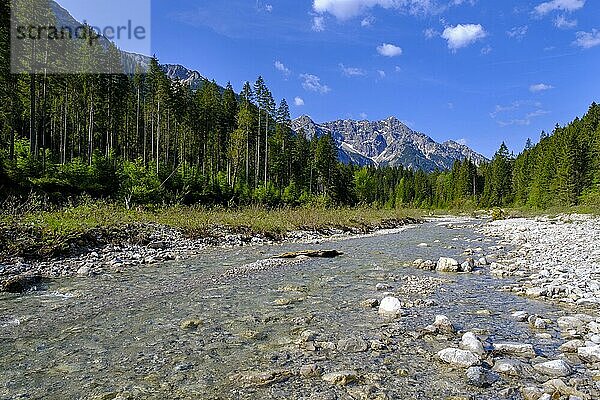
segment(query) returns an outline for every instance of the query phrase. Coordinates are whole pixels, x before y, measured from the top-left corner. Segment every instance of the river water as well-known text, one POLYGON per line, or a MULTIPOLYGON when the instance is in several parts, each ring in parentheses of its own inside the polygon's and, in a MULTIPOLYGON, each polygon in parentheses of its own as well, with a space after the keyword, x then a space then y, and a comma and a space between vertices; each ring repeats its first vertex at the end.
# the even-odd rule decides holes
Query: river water
POLYGON ((0 399, 293 399, 444 399, 453 396, 474 396, 478 399, 495 399, 499 390, 520 385, 506 380, 487 390, 467 385, 463 370, 452 370, 432 358, 439 349, 457 344, 456 338, 441 339, 415 338, 411 333, 432 323, 436 314, 446 314, 459 330, 470 330, 491 341, 506 340, 530 342, 551 357, 561 343, 555 331, 552 339, 537 339, 529 326, 509 318, 512 311, 523 310, 553 319, 563 314, 555 306, 522 298, 496 290, 509 282, 491 277, 486 270, 479 274, 441 274, 402 266, 418 258, 437 260, 441 255, 463 259, 464 248, 482 247, 484 255, 495 242, 474 232, 476 221, 462 220, 450 226, 442 222, 428 222, 397 233, 328 241, 318 244, 291 244, 225 249, 210 249, 197 259, 129 270, 124 273, 94 277, 53 280, 45 291, 19 295, 0 294, 0 399), (345 255, 334 259, 316 259, 235 276, 224 274, 227 270, 284 252, 305 249, 339 249, 345 255), (402 301, 415 303, 402 318, 391 320, 380 317, 377 311, 360 305, 366 299, 384 297, 375 288, 378 283, 387 283, 402 301), (337 387, 318 378, 305 378, 297 374, 301 366, 315 363, 323 372, 356 370, 361 381, 346 387, 337 387), (379 343, 362 352, 337 351, 329 344, 352 337, 379 343), (250 373, 274 371, 273 382, 261 386, 246 378, 250 373), (306 329, 316 333, 316 350, 298 342, 306 329), (182 329, 181 323, 192 318, 199 321, 198 329, 182 329), (433 300, 435 305, 421 303, 425 300, 433 300), (418 247, 423 241, 431 246, 418 247))

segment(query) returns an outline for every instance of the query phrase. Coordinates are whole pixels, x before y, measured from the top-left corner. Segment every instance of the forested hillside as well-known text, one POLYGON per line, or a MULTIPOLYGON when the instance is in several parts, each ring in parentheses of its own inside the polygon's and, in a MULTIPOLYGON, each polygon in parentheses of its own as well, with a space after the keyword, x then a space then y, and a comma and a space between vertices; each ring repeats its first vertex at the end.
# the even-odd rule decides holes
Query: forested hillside
MULTIPOLYGON (((146 74, 82 74, 74 75, 10 74, 8 1, 2 0, 0 14, 0 192, 4 195, 26 195, 31 191, 46 193, 52 201, 60 202, 85 194, 127 204, 150 204, 193 203, 230 205, 262 204, 270 206, 312 204, 340 205, 373 204, 380 206, 452 207, 517 205, 540 208, 575 205, 584 202, 600 204, 600 107, 594 103, 585 116, 564 127, 557 126, 551 135, 542 134, 541 142, 533 147, 530 142, 516 159, 503 144, 491 163, 477 167, 468 160, 456 163, 451 171, 440 171, 429 174, 402 168, 360 168, 338 162, 335 141, 327 135, 310 139, 291 130, 289 109, 285 100, 276 101, 261 76, 252 84, 247 82, 237 95, 229 83, 222 93, 215 82, 207 81, 196 91, 167 77, 154 58, 146 74)), ((103 53, 88 55, 82 45, 81 59, 91 62, 119 63, 120 53, 113 46, 103 53)))

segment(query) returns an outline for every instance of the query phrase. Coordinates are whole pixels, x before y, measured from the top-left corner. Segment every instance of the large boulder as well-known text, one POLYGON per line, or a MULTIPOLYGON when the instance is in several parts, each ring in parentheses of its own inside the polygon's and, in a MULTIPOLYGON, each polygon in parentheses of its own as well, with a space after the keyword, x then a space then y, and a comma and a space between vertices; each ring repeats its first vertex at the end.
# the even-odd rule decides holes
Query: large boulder
POLYGON ((595 363, 600 362, 600 344, 595 346, 591 346, 583 347, 578 348, 577 354, 583 361, 591 363, 595 363))
POLYGON ((523 369, 523 365, 520 361, 512 359, 499 359, 495 361, 492 371, 502 374, 512 376, 517 376, 521 375, 523 369))
POLYGON ((6 292, 10 293, 19 294, 31 291, 35 291, 39 289, 43 284, 43 280, 41 275, 31 274, 24 274, 22 275, 14 276, 0 282, 0 292, 6 292))
POLYGON ((563 360, 559 359, 545 362, 538 364, 533 365, 533 368, 537 371, 545 375, 556 377, 565 377, 570 376, 573 372, 572 368, 568 363, 563 360))
POLYGON ((450 272, 454 273, 460 271, 460 265, 456 259, 445 257, 440 257, 437 263, 436 270, 440 272, 450 272))
POLYGON ((460 349, 468 350, 476 354, 481 355, 485 355, 485 350, 483 345, 481 341, 477 337, 474 333, 470 332, 466 332, 462 337, 460 345, 460 349))
POLYGON ((562 316, 564 317, 560 317, 557 321, 557 324, 561 330, 565 331, 570 330, 576 330, 578 331, 582 329, 585 325, 583 321, 578 318, 570 316, 562 316))
POLYGON ((447 333, 451 334, 455 333, 455 329, 453 325, 449 319, 446 316, 442 315, 437 315, 434 322, 433 326, 436 328, 437 332, 443 333, 447 333))
POLYGON ((437 353, 440 360, 453 366, 467 368, 474 366, 479 365, 481 361, 479 356, 471 352, 471 351, 453 348, 446 348, 437 353))
POLYGON ((530 344, 517 343, 509 342, 505 342, 501 343, 493 343, 493 351, 499 354, 503 354, 515 356, 519 357, 532 358, 536 357, 536 352, 534 346, 530 344))
POLYGON ((577 353, 578 349, 578 348, 586 346, 585 345, 585 344, 582 340, 578 339, 574 339, 564 343, 564 344, 559 347, 559 350, 564 353, 577 353))
POLYGON ((390 296, 384 298, 381 302, 379 306, 379 314, 384 316, 393 317, 398 316, 402 314, 402 308, 401 304, 400 299, 390 296))

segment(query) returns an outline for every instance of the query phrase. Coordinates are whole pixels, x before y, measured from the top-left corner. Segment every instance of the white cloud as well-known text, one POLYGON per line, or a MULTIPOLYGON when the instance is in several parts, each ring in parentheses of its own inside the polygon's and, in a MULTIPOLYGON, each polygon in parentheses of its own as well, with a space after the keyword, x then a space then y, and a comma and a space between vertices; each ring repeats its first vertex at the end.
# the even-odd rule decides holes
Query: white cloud
POLYGON ((431 39, 436 37, 440 35, 440 32, 433 28, 429 28, 423 31, 424 36, 428 39, 431 39))
POLYGON ((510 30, 506 32, 507 36, 518 40, 522 40, 526 35, 528 31, 529 27, 525 25, 526 26, 514 27, 510 30))
POLYGON ((342 71, 343 74, 348 77, 359 76, 363 76, 366 74, 365 73, 362 69, 354 67, 346 67, 345 65, 340 63, 339 66, 342 71))
POLYGON ((489 44, 481 49, 481 54, 483 55, 487 55, 491 53, 493 49, 489 44))
POLYGON ((323 13, 328 13, 333 15, 340 20, 346 20, 363 14, 367 9, 379 6, 386 8, 390 8, 394 6, 395 1, 391 0, 314 0, 313 5, 314 12, 323 13))
POLYGON ((271 4, 267 4, 265 7, 265 10, 268 12, 272 12, 273 10, 273 6, 271 4))
POLYGON ((382 79, 386 77, 386 72, 382 70, 378 70, 377 72, 380 78, 382 78, 382 79))
POLYGON ((395 45, 387 43, 383 43, 382 45, 377 47, 377 52, 381 55, 388 57, 394 57, 402 55, 403 51, 402 48, 399 47, 395 45))
POLYGON ((305 90, 319 93, 324 94, 328 93, 332 90, 326 85, 322 84, 319 77, 311 74, 301 74, 300 77, 303 81, 302 85, 305 90))
POLYGON ((325 18, 322 16, 316 16, 313 18, 312 29, 313 31, 317 32, 321 32, 325 30, 325 18))
POLYGON ((555 11, 563 11, 572 12, 580 9, 584 7, 586 0, 553 0, 542 3, 535 7, 534 11, 538 16, 542 16, 555 11))
POLYGON ((542 108, 542 103, 535 101, 529 101, 519 100, 521 101, 516 101, 506 106, 497 105, 492 113, 490 113, 490 117, 496 121, 498 125, 502 127, 511 126, 529 126, 532 122, 533 119, 551 113, 543 109, 542 108), (531 111, 527 112, 523 109, 528 109, 531 111))
POLYGON ((289 68, 286 67, 283 63, 279 61, 275 61, 274 65, 276 69, 286 76, 289 76, 291 72, 289 68))
POLYGON ((340 20, 347 20, 364 14, 370 9, 377 7, 381 7, 385 9, 395 9, 412 14, 425 14, 439 12, 443 7, 439 6, 437 0, 313 0, 313 10, 321 14, 328 13, 340 20))
POLYGON ((442 38, 446 39, 448 43, 448 48, 454 51, 466 47, 475 42, 486 37, 487 34, 484 28, 479 24, 457 24, 459 25, 447 27, 442 34, 442 38))
POLYGON ((560 15, 555 18, 554 23, 555 27, 559 28, 560 29, 571 29, 577 27, 578 23, 577 19, 570 20, 564 15, 560 15))
POLYGON ((397 73, 401 73, 402 72, 402 68, 400 66, 396 66, 395 68, 395 72, 397 73))
POLYGON ((368 116, 366 113, 363 112, 359 114, 359 116, 362 120, 366 120, 368 116))
POLYGON ((295 106, 299 106, 298 107, 306 105, 303 99, 299 97, 295 97, 294 102, 295 106))
POLYGON ((468 143, 467 139, 463 138, 460 139, 456 140, 455 141, 455 142, 461 145, 466 146, 468 145, 468 143))
POLYGON ((581 31, 576 33, 577 40, 572 44, 587 49, 600 45, 600 31, 593 28, 591 32, 585 32, 581 31))
POLYGON ((367 16, 369 17, 365 17, 361 22, 361 26, 364 27, 369 27, 373 25, 376 19, 372 16, 367 16))
POLYGON ((529 90, 533 93, 536 93, 553 89, 555 88, 551 85, 546 84, 542 83, 538 83, 540 84, 535 84, 530 86, 529 90))
POLYGON ((529 119, 535 118, 538 117, 549 114, 550 112, 546 110, 540 109, 537 110, 526 114, 526 118, 529 119))

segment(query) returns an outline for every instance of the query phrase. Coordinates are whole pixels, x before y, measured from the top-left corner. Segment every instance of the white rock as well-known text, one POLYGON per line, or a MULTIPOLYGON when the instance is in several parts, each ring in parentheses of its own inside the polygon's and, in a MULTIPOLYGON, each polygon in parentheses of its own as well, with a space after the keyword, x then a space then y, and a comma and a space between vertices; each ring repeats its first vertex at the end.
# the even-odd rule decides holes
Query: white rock
POLYGON ((480 357, 472 352, 471 351, 453 348, 447 348, 437 353, 437 356, 443 361, 454 366, 462 367, 466 368, 480 364, 480 357))
POLYGON ((381 302, 379 306, 379 314, 386 316, 397 316, 402 314, 402 308, 401 303, 399 299, 394 297, 389 296, 384 298, 381 302))
POLYGON ((547 292, 546 288, 537 287, 533 287, 531 288, 527 288, 525 292, 526 296, 533 297, 542 297, 546 296, 547 292))
POLYGON ((457 272, 460 270, 460 266, 457 260, 456 260, 452 258, 442 257, 438 260, 436 270, 442 272, 457 272))
POLYGON ((536 354, 534 346, 530 344, 517 343, 507 342, 501 343, 493 343, 493 350, 498 353, 505 354, 522 357, 531 358, 535 358, 536 354))
POLYGON ((495 361, 494 366, 492 370, 499 373, 511 376, 519 376, 522 371, 522 365, 523 365, 520 361, 511 359, 500 359, 495 361))
POLYGON ((533 365, 534 369, 539 372, 549 376, 558 377, 566 377, 572 375, 573 371, 570 365, 563 360, 553 360, 542 363, 533 365))
POLYGON ((600 323, 593 321, 589 323, 587 327, 590 332, 596 334, 600 334, 600 323))
POLYGON ((536 318, 533 322, 533 327, 536 329, 545 329, 547 328, 547 324, 545 320, 541 318, 536 318))
POLYGON ((596 345, 594 346, 580 347, 577 352, 578 356, 584 361, 592 363, 600 362, 600 345, 596 345))
POLYGON ((434 324, 432 325, 440 331, 446 333, 453 333, 455 332, 455 328, 447 317, 443 315, 436 315, 434 324))
POLYGON ((461 266, 461 271, 466 272, 472 272, 474 269, 475 265, 473 259, 468 259, 468 260, 462 263, 461 266))
POLYGON ((557 321, 557 323, 560 329, 564 331, 573 329, 578 330, 585 326, 584 322, 579 319, 575 317, 569 316, 563 316, 565 317, 560 317, 557 321))
POLYGON ((485 354, 485 350, 481 342, 474 333, 470 332, 466 332, 462 337, 460 345, 461 349, 468 350, 476 354, 482 355, 485 354))
POLYGON ((378 283, 376 286, 376 290, 379 291, 383 291, 390 290, 392 287, 388 284, 382 283, 378 283))
POLYGON ((525 311, 518 311, 511 314, 511 317, 520 322, 524 322, 528 320, 529 314, 525 311))
POLYGON ((583 341, 578 339, 574 339, 566 342, 562 345, 559 347, 559 351, 563 352, 564 353, 575 353, 577 352, 579 347, 584 347, 584 343, 583 341))
POLYGON ((488 261, 486 257, 481 257, 480 259, 479 257, 478 263, 483 266, 488 265, 488 261))

